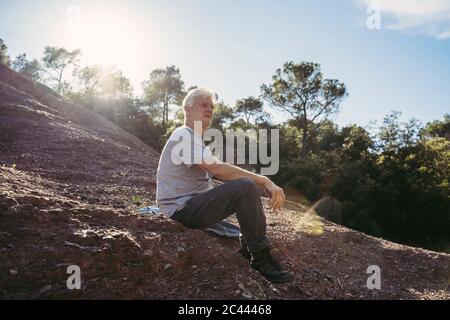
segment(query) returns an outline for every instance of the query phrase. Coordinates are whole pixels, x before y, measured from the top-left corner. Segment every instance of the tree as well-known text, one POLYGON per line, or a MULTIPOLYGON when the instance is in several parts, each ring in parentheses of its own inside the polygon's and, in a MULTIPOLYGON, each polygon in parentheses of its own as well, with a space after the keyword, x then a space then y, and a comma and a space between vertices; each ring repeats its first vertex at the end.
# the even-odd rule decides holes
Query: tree
POLYGON ((292 62, 288 62, 284 64, 283 69, 276 70, 276 74, 272 77, 273 80, 271 84, 265 84, 261 86, 262 96, 272 107, 278 108, 290 114, 295 122, 296 127, 302 130, 302 145, 300 154, 301 158, 305 158, 309 150, 308 141, 310 132, 312 125, 317 121, 325 119, 338 111, 340 102, 347 96, 347 90, 345 85, 337 80, 329 79, 324 79, 319 64, 307 62, 303 62, 299 64, 292 62))
POLYGON ((150 105, 162 108, 162 125, 165 127, 169 119, 168 117, 170 105, 179 104, 181 99, 184 94, 184 84, 181 78, 180 70, 174 66, 170 66, 163 69, 156 69, 151 72, 148 80, 143 82, 144 100, 150 105))
POLYGON ((401 112, 397 111, 393 111, 383 118, 383 124, 380 126, 378 134, 377 148, 386 153, 397 153, 401 148, 414 145, 419 140, 419 133, 421 130, 421 125, 419 121, 415 119, 412 119, 405 123, 400 121, 401 112))
POLYGON ((252 97, 248 97, 248 98, 241 99, 236 102, 236 111, 245 118, 247 124, 249 124, 251 118, 256 119, 257 116, 263 112, 263 108, 262 110, 263 105, 262 101, 256 98, 252 97))
POLYGON ((19 73, 35 81, 39 82, 42 78, 42 73, 43 71, 40 63, 37 59, 29 60, 27 58, 25 53, 22 54, 17 56, 13 63, 13 69, 19 73))
POLYGON ((261 111, 256 117, 255 122, 259 127, 263 127, 266 128, 271 126, 272 124, 272 119, 271 115, 267 112, 265 111, 261 111))
POLYGON ((218 102, 216 102, 214 106, 213 119, 211 127, 216 128, 223 131, 224 129, 224 125, 228 122, 234 121, 235 117, 234 110, 225 104, 222 99, 222 101, 218 102))
POLYGON ((443 120, 438 120, 428 123, 427 124, 424 130, 422 130, 421 134, 422 136, 435 137, 442 137, 448 139, 446 140, 450 140, 450 114, 445 114, 443 120))
POLYGON ((342 146, 344 156, 346 160, 357 160, 361 159, 365 155, 367 155, 374 146, 373 141, 368 132, 363 128, 359 126, 355 125, 350 125, 352 126, 344 127, 342 130, 344 134, 344 142, 342 146))
POLYGON ((155 122, 150 111, 143 108, 143 102, 138 99, 126 99, 123 104, 122 107, 118 110, 117 121, 120 127, 138 137, 139 139, 159 152, 161 152, 166 140, 162 139, 166 131, 161 125, 160 123, 155 122))
MULTIPOLYGON (((344 142, 344 138, 338 126, 332 121, 327 119, 321 122, 319 126, 314 126, 311 131, 310 139, 311 141, 309 146, 311 153, 318 153, 322 151, 328 153, 341 148, 344 142)), ((292 126, 295 126, 295 121, 292 121, 292 126)))
POLYGON ((83 93, 90 96, 95 95, 98 89, 100 81, 105 74, 105 71, 102 66, 98 65, 94 65, 92 66, 87 66, 78 71, 77 74, 78 79, 81 84, 83 93))
POLYGON ((71 94, 70 95, 72 99, 84 105, 94 109, 98 107, 102 109, 108 109, 108 104, 111 105, 109 109, 113 109, 116 104, 126 103, 121 100, 131 99, 133 93, 133 89, 131 85, 130 80, 123 75, 122 70, 106 69, 100 65, 84 66, 76 72, 79 84, 79 91, 71 94))
POLYGON ((0 64, 3 64, 9 67, 11 63, 10 60, 10 58, 8 54, 8 48, 7 46, 1 38, 0 39, 0 64))
POLYGON ((64 73, 67 69, 71 67, 75 69, 79 66, 79 58, 82 52, 78 49, 71 51, 66 50, 65 48, 49 47, 45 47, 44 52, 43 63, 47 73, 49 80, 56 83, 55 88, 58 93, 62 93, 63 91, 67 90, 68 84, 63 82, 63 77, 64 73))
POLYGON ((122 71, 118 70, 116 71, 110 72, 103 76, 100 81, 100 85, 101 97, 109 100, 130 98, 132 95, 132 87, 130 83, 130 80, 123 75, 122 71))

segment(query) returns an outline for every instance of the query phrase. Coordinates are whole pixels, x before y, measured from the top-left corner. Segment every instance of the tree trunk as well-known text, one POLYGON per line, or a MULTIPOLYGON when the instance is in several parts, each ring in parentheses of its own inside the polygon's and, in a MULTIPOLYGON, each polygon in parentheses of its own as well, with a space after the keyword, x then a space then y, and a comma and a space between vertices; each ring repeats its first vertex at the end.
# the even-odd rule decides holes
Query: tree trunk
POLYGON ((169 102, 165 101, 163 103, 163 126, 165 129, 167 122, 168 124, 168 103, 169 102))
POLYGON ((59 76, 57 89, 59 95, 60 93, 61 95, 61 86, 62 74, 62 70, 59 76))
POLYGON ((168 121, 168 111, 166 103, 164 106, 164 118, 165 116, 164 122, 167 123, 168 121))
POLYGON ((308 134, 309 134, 307 125, 305 123, 303 130, 302 145, 300 155, 301 159, 305 159, 307 154, 308 148, 307 144, 308 138, 308 134))
POLYGON ((166 119, 165 114, 165 106, 163 106, 163 110, 162 121, 163 128, 165 128, 166 124, 165 123, 165 117, 166 119))
POLYGON ((168 120, 168 115, 169 109, 168 111, 168 106, 166 106, 166 123, 168 123, 169 119, 168 120))
POLYGON ((61 94, 61 83, 63 74, 65 67, 66 66, 63 66, 60 72, 58 82, 58 94, 61 94))

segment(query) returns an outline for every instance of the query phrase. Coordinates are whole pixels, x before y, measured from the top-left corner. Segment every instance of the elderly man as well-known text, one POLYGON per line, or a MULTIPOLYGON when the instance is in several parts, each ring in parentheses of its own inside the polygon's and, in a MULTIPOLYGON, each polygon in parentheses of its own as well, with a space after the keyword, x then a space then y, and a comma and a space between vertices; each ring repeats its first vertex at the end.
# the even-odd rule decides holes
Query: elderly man
POLYGON ((183 102, 184 125, 176 129, 168 140, 162 152, 157 173, 157 202, 162 212, 167 216, 191 228, 204 229, 221 221, 225 218, 235 213, 242 233, 240 253, 249 260, 252 267, 257 270, 270 281, 278 283, 289 281, 293 279, 293 275, 282 267, 270 253, 270 244, 266 234, 266 219, 261 201, 256 185, 263 186, 270 196, 270 207, 274 210, 279 210, 286 199, 283 190, 266 177, 245 170, 233 165, 224 163, 217 159, 205 145, 202 138, 203 134, 210 126, 212 122, 214 107, 214 93, 204 88, 190 90, 183 102), (222 185, 214 187, 211 182, 213 175, 216 179, 224 181, 222 185), (180 155, 180 145, 185 147, 188 142, 187 148, 183 149, 184 154, 180 155))

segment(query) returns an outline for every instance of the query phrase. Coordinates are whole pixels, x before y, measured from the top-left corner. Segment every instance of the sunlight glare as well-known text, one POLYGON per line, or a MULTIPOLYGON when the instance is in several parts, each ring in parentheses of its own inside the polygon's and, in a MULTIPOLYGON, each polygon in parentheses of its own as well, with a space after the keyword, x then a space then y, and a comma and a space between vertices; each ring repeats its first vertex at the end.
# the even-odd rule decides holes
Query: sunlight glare
POLYGON ((146 57, 148 51, 147 44, 150 42, 144 38, 144 30, 138 23, 136 18, 130 15, 120 14, 113 12, 80 12, 79 22, 70 27, 72 38, 72 47, 81 49, 83 57, 83 61, 89 64, 100 64, 104 66, 115 66, 127 73, 131 73, 130 76, 139 72, 140 64, 146 57))

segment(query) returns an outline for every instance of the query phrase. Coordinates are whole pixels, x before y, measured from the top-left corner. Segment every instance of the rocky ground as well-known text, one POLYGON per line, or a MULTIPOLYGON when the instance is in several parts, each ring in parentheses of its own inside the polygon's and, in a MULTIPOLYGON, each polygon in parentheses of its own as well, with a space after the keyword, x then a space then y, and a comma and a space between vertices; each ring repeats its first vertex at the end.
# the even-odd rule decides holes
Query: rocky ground
POLYGON ((450 255, 401 245, 369 236, 332 223, 316 215, 314 209, 289 201, 279 215, 267 211, 269 235, 273 241, 274 252, 296 275, 293 283, 272 285, 251 268, 246 260, 237 253, 239 241, 221 238, 199 230, 192 230, 161 216, 144 216, 137 213, 137 208, 154 203, 158 153, 110 122, 82 107, 67 102, 43 86, 35 84, 0 64, 0 299, 96 299, 100 298, 191 299, 450 299, 450 255), (68 290, 66 285, 68 265, 81 266, 82 290, 68 290), (378 265, 381 270, 381 289, 368 290, 366 283, 369 276, 366 272, 369 265, 378 265))

